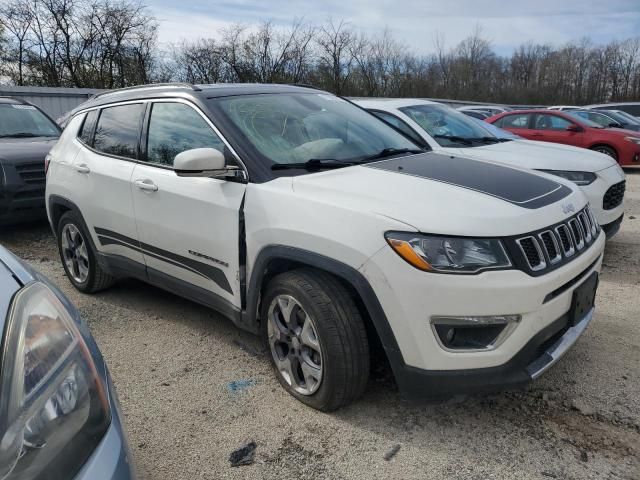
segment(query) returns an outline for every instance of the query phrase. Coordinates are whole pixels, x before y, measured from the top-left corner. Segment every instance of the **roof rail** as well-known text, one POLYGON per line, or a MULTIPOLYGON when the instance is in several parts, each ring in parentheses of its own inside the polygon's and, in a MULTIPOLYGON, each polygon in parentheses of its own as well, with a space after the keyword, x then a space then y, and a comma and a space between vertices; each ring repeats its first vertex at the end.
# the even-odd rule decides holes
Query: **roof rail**
POLYGON ((108 95, 128 91, 140 89, 152 88, 169 87, 183 87, 192 89, 194 91, 201 91, 201 88, 195 85, 190 83, 178 82, 172 82, 170 83, 164 83, 146 84, 127 87, 115 89, 93 95, 89 99, 94 99, 108 95))

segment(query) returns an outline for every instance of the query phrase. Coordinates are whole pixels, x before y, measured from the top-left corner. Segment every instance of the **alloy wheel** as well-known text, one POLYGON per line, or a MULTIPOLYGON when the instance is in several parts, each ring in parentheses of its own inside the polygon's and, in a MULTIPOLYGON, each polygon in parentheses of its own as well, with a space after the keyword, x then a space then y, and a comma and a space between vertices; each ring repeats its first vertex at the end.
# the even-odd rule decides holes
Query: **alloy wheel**
POLYGON ((267 327, 269 344, 276 367, 287 384, 298 393, 304 395, 312 395, 320 386, 323 375, 323 367, 322 350, 313 320, 307 313, 296 299, 289 295, 277 295, 269 305, 267 327))
POLYGON ((86 242, 80 230, 74 225, 70 223, 64 226, 62 230, 61 240, 62 252, 63 258, 68 272, 74 281, 81 284, 87 280, 89 273, 89 268, 90 262, 86 242))

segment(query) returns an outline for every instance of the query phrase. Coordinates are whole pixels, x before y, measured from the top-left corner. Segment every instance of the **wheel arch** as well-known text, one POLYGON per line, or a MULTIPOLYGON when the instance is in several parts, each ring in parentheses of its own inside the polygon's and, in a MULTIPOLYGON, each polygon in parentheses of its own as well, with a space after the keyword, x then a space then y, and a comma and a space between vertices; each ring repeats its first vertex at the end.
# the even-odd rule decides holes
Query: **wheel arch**
POLYGON ((260 324, 259 314, 260 302, 264 289, 270 280, 277 274, 299 268, 308 268, 322 270, 340 279, 344 286, 352 292, 364 318, 369 333, 374 334, 382 347, 393 370, 404 365, 402 355, 385 313, 372 287, 363 275, 356 269, 339 261, 314 252, 287 246, 277 245, 271 245, 262 249, 257 256, 252 268, 247 291, 247 303, 243 322, 245 327, 255 332, 259 331, 260 324))
POLYGON ((617 148, 609 143, 604 142, 600 141, 601 142, 596 142, 588 147, 590 150, 594 150, 598 147, 605 147, 610 149, 613 150, 616 155, 616 159, 619 159, 620 154, 617 148))

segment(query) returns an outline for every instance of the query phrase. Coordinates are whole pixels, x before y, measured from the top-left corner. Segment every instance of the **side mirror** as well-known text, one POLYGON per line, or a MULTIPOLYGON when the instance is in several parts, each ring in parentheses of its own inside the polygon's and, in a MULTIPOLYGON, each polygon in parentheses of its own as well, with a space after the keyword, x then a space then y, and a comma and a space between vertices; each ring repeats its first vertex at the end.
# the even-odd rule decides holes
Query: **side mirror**
POLYGON ((219 150, 212 148, 197 148, 183 151, 175 157, 173 165, 174 170, 178 176, 187 177, 209 177, 207 178, 219 177, 238 176, 242 171, 238 167, 225 165, 225 160, 224 156, 219 150))
POLYGON ((624 126, 622 124, 614 122, 610 123, 609 123, 608 127, 611 128, 624 128, 624 126))
POLYGON ((573 124, 571 124, 566 127, 566 128, 567 131, 572 132, 581 132, 584 130, 579 125, 573 124))

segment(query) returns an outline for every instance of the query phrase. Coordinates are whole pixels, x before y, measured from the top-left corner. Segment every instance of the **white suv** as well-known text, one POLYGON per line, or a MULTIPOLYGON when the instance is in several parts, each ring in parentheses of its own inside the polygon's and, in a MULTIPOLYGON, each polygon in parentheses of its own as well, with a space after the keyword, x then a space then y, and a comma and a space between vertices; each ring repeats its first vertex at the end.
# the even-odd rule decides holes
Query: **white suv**
POLYGON ((345 100, 311 88, 272 85, 144 86, 101 95, 78 107, 49 157, 46 192, 48 213, 69 280, 84 293, 103 289, 120 277, 136 277, 216 309, 243 328, 262 335, 279 381, 294 397, 315 408, 328 411, 350 403, 366 389, 372 357, 387 358, 401 390, 410 395, 447 394, 520 386, 544 372, 571 346, 591 320, 605 239, 580 190, 564 179, 464 157, 425 152, 387 124, 345 100))
POLYGON ((625 186, 625 173, 616 161, 608 155, 573 146, 527 140, 497 128, 491 124, 464 116, 454 109, 435 102, 417 99, 372 99, 355 99, 356 103, 437 152, 466 156, 478 159, 538 170, 568 179, 579 185, 587 197, 595 217, 609 238, 617 233, 622 223, 624 210, 623 201, 625 186))

